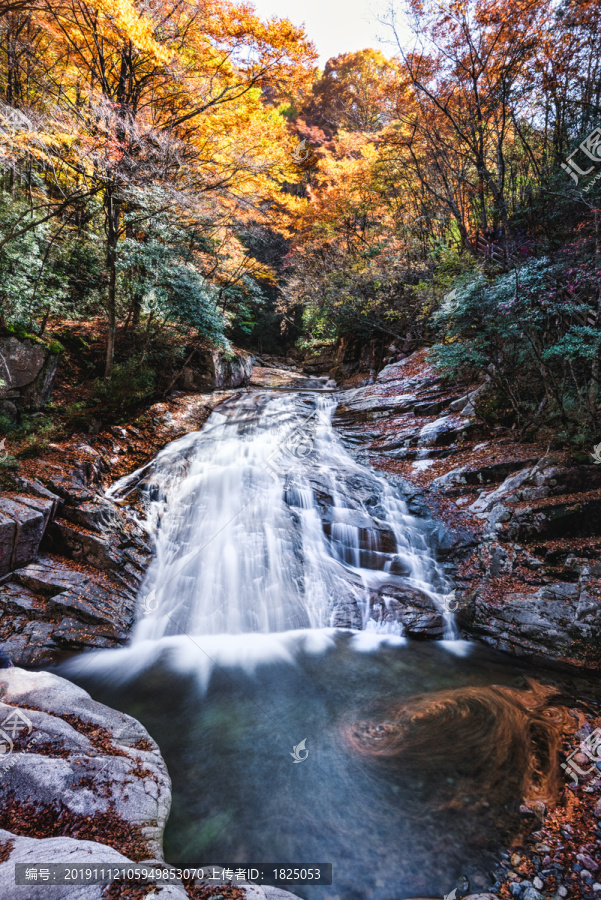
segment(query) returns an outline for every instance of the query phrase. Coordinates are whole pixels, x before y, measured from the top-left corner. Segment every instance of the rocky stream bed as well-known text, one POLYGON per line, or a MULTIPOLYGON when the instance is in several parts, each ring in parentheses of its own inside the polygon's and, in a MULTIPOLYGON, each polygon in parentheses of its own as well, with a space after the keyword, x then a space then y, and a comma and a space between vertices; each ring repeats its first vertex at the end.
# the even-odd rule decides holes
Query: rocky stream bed
MULTIPOLYGON (((176 883, 158 888, 16 888, 13 863, 33 861, 162 861, 162 835, 171 800, 170 779, 157 745, 137 721, 92 700, 86 692, 54 674, 40 671, 84 650, 124 646, 137 617, 136 596, 154 548, 126 500, 116 504, 104 496, 107 485, 146 462, 163 444, 202 425, 213 407, 236 394, 234 389, 204 394, 178 393, 152 408, 135 426, 112 428, 49 447, 42 459, 26 461, 0 501, 0 644, 15 666, 0 672, 0 719, 19 708, 29 724, 17 730, 0 778, 0 883, 3 897, 91 898, 142 897, 285 897, 278 889, 176 883)), ((521 836, 502 851, 488 884, 473 887, 520 900, 590 900, 601 895, 601 763, 591 766, 586 751, 601 725, 598 681, 601 664, 601 464, 574 464, 567 454, 536 444, 523 444, 507 429, 490 429, 477 415, 475 386, 446 387, 419 352, 392 362, 366 384, 341 385, 334 425, 350 453, 382 474, 404 495, 413 514, 422 518, 445 574, 456 587, 450 601, 461 636, 557 671, 559 683, 568 678, 573 699, 562 732, 564 759, 570 755, 584 773, 575 782, 561 772, 554 803, 523 803, 521 836)), ((383 586, 388 612, 413 639, 441 638, 444 624, 441 612, 418 594, 383 586)), ((284 386, 299 374, 256 365, 249 390, 284 386)), ((470 885, 457 886, 457 897, 469 895, 470 885)))

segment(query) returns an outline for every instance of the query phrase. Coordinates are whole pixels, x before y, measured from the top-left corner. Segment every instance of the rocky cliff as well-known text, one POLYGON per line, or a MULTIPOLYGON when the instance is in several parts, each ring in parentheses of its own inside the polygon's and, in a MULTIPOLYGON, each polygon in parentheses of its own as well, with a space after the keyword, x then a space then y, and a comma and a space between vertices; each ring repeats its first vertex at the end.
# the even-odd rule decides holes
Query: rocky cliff
POLYGON ((601 669, 601 464, 575 464, 568 454, 533 443, 522 443, 507 429, 489 427, 478 414, 478 399, 487 389, 486 385, 446 385, 427 362, 424 350, 386 366, 373 383, 342 392, 336 419, 348 448, 398 481, 413 503, 428 509, 439 521, 438 552, 458 586, 452 603, 463 634, 516 655, 593 670, 601 669))

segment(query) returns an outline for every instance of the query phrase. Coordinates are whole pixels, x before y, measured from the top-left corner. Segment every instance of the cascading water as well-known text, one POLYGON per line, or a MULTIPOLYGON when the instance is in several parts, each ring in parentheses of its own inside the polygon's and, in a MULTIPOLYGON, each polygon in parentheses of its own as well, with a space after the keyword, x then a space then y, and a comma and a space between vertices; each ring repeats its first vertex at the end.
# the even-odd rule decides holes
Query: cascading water
MULTIPOLYGON (((172 778, 173 806, 165 837, 165 858, 176 865, 333 862, 335 879, 331 887, 292 887, 295 896, 325 900, 397 900, 404 897, 442 896, 466 873, 475 889, 490 886, 491 849, 509 841, 520 825, 520 806, 526 795, 534 732, 540 749, 539 774, 555 757, 543 738, 550 726, 543 707, 550 692, 506 660, 461 640, 410 641, 403 637, 401 611, 409 600, 439 622, 448 581, 433 555, 427 521, 414 517, 386 479, 352 460, 331 427, 336 401, 324 392, 264 392, 238 394, 214 411, 202 430, 170 443, 150 464, 114 485, 108 496, 125 500, 138 490, 157 550, 140 593, 140 614, 130 647, 85 654, 67 663, 62 670, 101 700, 140 719, 159 744, 172 778), (308 756, 297 765, 291 750, 302 741, 308 756)), ((452 616, 445 613, 446 637, 453 636, 452 616)))
MULTIPOLYGON (((291 629, 351 626, 400 632, 400 625, 390 620, 378 625, 371 603, 382 582, 419 591, 436 608, 447 585, 442 571, 435 561, 423 523, 408 513, 407 507, 383 478, 355 462, 343 447, 330 424, 337 403, 331 396, 305 393, 244 394, 215 409, 203 429, 169 444, 147 468, 116 483, 109 493, 114 499, 126 495, 142 478, 146 488, 148 526, 155 536, 156 552, 141 593, 146 600, 146 613, 138 624, 133 641, 178 634, 196 635, 286 631, 291 629)), ((447 615, 447 637, 453 637, 451 617, 447 615)))

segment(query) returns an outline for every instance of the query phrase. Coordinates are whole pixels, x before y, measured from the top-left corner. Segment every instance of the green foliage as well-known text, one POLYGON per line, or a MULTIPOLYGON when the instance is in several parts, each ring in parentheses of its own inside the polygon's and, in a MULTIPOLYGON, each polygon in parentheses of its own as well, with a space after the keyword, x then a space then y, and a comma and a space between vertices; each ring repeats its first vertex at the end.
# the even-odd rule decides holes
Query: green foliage
MULTIPOLYGON (((0 302, 7 323, 21 326, 27 330, 48 310, 54 314, 68 312, 67 287, 56 271, 50 258, 52 250, 50 224, 44 223, 6 243, 0 250, 0 302)), ((18 222, 28 213, 26 204, 0 195, 0 232, 5 233, 18 229, 18 222)))
POLYGON ((120 244, 117 267, 124 295, 129 297, 146 314, 158 319, 183 323, 196 329, 200 335, 216 343, 225 343, 224 320, 217 307, 218 288, 205 279, 194 263, 189 237, 163 216, 153 219, 145 225, 144 233, 135 238, 129 237, 120 244))
POLYGON ((32 341, 45 347, 52 354, 57 355, 64 352, 64 347, 58 340, 46 340, 35 334, 30 333, 20 324, 6 325, 6 332, 10 335, 12 335, 23 341, 26 340, 32 341))
POLYGON ((152 396, 156 382, 156 372, 151 366, 139 357, 135 356, 125 361, 115 364, 110 382, 104 379, 98 379, 95 384, 94 392, 90 402, 103 408, 114 411, 133 407, 152 396))
POLYGON ((6 435, 11 433, 16 428, 16 424, 8 416, 0 414, 0 434, 6 435))
MULTIPOLYGON (((490 377, 497 391, 497 407, 502 410, 511 409, 515 422, 526 427, 535 419, 537 410, 544 409, 546 421, 559 421, 566 439, 577 441, 597 427, 595 363, 601 348, 600 327, 586 324, 587 318, 596 311, 601 283, 601 272, 590 262, 578 261, 570 267, 544 258, 531 261, 520 269, 490 278, 480 272, 456 284, 454 302, 443 304, 437 315, 437 322, 444 333, 444 340, 433 348, 430 359, 449 376, 490 377)), ((495 410, 489 397, 487 413, 492 414, 495 410)))

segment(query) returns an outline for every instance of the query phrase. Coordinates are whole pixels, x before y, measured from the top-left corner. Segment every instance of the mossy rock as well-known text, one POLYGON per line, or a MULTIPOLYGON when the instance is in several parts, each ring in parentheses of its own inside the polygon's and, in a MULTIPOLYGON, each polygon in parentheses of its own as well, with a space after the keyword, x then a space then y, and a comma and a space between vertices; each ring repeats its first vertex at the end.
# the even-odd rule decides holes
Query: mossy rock
POLYGON ((53 339, 49 340, 34 334, 28 332, 22 326, 14 325, 8 325, 5 330, 8 335, 15 337, 23 341, 28 340, 43 346, 50 354, 57 355, 65 351, 65 347, 58 341, 53 339))

